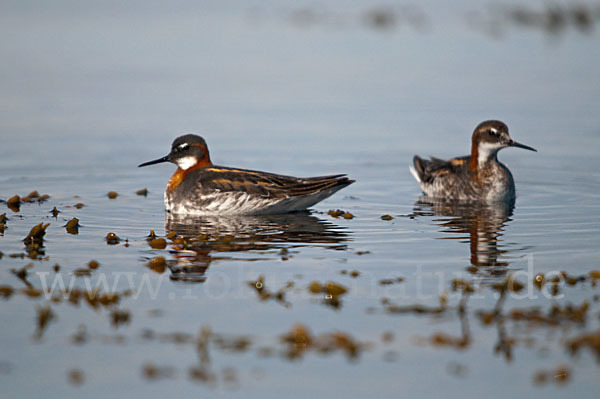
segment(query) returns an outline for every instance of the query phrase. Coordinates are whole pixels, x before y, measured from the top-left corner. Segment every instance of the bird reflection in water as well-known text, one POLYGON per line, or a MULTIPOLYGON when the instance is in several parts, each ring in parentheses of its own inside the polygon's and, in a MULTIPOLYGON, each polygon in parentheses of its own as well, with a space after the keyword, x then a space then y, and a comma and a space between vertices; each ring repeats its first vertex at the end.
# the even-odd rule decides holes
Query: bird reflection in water
POLYGON ((206 272, 212 262, 232 260, 239 261, 250 261, 280 259, 286 260, 293 249, 309 246, 317 246, 335 250, 347 250, 345 242, 350 238, 343 228, 313 216, 306 212, 281 215, 263 216, 224 216, 182 217, 166 213, 165 222, 166 233, 174 232, 177 236, 171 245, 174 262, 169 265, 172 280, 194 282, 205 282, 206 272))
POLYGON ((435 216, 434 222, 440 227, 440 232, 452 234, 443 238, 454 239, 469 243, 470 251, 470 261, 471 265, 468 269, 471 273, 490 277, 506 275, 510 262, 507 249, 501 238, 506 225, 511 219, 514 207, 514 202, 482 203, 470 203, 435 200, 421 196, 414 206, 414 216, 435 216))

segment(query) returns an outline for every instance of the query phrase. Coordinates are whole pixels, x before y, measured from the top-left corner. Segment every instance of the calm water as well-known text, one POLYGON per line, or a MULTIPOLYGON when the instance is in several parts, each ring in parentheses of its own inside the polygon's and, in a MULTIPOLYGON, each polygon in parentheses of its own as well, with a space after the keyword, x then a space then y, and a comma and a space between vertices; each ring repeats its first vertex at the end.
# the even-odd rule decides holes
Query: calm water
MULTIPOLYGON (((590 276, 600 269, 600 85, 597 4, 587 2, 589 25, 565 17, 546 27, 522 26, 527 16, 547 12, 543 2, 529 1, 520 19, 511 19, 507 3, 466 2, 460 7, 434 1, 383 7, 365 1, 324 5, 234 2, 221 6, 183 2, 176 7, 150 3, 85 5, 64 0, 50 6, 43 2, 2 2, 0 16, 0 103, 0 200, 37 191, 51 196, 47 201, 23 204, 17 212, 0 203, 9 220, 0 235, 0 397, 124 396, 217 395, 236 397, 389 396, 399 393, 415 397, 481 395, 488 397, 596 397, 599 367, 599 286, 590 276), (136 164, 165 155, 175 136, 193 131, 206 137, 214 163, 304 176, 344 172, 358 181, 315 207, 310 214, 271 217, 180 219, 166 217, 161 196, 173 165, 137 169, 136 164), (518 197, 515 208, 469 208, 425 201, 407 169, 413 154, 447 157, 467 154, 473 126, 490 117, 506 121, 515 139, 538 149, 538 154, 509 148, 499 154, 515 175, 518 197), (23 241, 33 225, 49 222, 42 248, 27 249, 23 241), (168 241, 165 248, 152 248, 146 239, 151 230, 168 241), (64 226, 74 216, 80 220, 78 234, 69 234, 64 226), (326 213, 333 208, 353 213, 354 219, 335 218, 326 213), (110 246, 105 238, 112 231, 122 240, 110 246), (500 296, 508 278, 518 283, 500 296), (135 195, 147 187, 147 196, 135 195)), ((566 15, 576 15, 570 2, 560 2, 566 15)))

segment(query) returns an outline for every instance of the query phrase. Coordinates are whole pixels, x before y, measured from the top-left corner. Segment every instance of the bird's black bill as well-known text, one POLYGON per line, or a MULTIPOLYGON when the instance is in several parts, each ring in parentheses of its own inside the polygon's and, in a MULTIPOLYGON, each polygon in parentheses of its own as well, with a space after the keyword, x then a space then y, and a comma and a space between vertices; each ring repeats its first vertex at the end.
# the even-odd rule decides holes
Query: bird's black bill
POLYGON ((164 156, 164 157, 151 161, 140 164, 138 167, 142 167, 152 165, 169 161, 168 156, 164 156))
POLYGON ((537 152, 537 150, 532 147, 519 143, 513 140, 512 139, 509 143, 510 146, 515 147, 521 148, 532 151, 537 152))

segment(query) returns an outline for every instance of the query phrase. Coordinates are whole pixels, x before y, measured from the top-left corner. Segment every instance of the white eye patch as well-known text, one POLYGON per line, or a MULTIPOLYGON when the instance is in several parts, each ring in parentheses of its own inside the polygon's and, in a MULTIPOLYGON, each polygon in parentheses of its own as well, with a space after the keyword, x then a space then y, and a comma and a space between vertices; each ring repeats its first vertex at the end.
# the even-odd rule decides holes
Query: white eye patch
POLYGON ((179 150, 182 151, 188 148, 189 146, 189 144, 185 143, 181 144, 178 147, 179 150))
POLYGON ((186 170, 195 165, 198 161, 197 157, 191 156, 186 156, 188 157, 183 157, 176 160, 176 162, 179 168, 186 170))

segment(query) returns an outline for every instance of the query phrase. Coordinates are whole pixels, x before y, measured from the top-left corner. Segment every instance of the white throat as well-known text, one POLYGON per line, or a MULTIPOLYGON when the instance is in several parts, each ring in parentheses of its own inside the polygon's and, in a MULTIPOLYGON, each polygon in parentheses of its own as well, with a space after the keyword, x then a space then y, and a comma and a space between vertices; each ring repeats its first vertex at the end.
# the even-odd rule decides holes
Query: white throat
POLYGON ((176 162, 179 168, 186 170, 193 166, 197 164, 198 160, 196 157, 192 156, 188 156, 178 159, 176 162))
POLYGON ((483 143, 478 146, 478 163, 480 166, 486 163, 487 161, 496 156, 497 152, 504 146, 499 143, 483 143))

